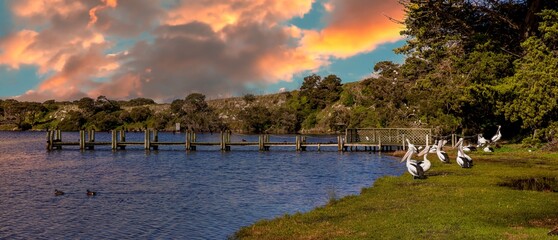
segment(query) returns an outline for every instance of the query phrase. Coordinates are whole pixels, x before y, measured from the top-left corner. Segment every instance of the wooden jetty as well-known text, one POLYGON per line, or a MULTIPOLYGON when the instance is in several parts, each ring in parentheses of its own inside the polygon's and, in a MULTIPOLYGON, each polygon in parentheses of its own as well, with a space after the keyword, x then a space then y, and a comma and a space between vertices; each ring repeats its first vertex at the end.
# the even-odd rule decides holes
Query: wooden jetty
POLYGON ((270 141, 270 135, 265 134, 259 135, 257 142, 253 141, 245 141, 235 142, 231 141, 231 132, 221 132, 219 141, 209 142, 197 141, 195 132, 186 131, 184 141, 176 142, 167 142, 159 141, 158 131, 149 129, 144 131, 144 137, 143 141, 126 141, 126 132, 122 130, 111 130, 111 141, 95 141, 95 130, 81 130, 79 133, 79 141, 75 142, 66 142, 62 141, 62 134, 60 130, 47 131, 47 150, 61 149, 66 146, 79 146, 79 150, 92 150, 99 146, 109 146, 113 150, 124 150, 128 146, 142 146, 146 150, 158 150, 160 146, 184 146, 185 150, 190 151, 196 151, 198 146, 218 146, 221 151, 230 151, 232 147, 256 147, 261 151, 269 151, 271 147, 292 147, 297 151, 306 151, 308 147, 315 147, 319 151, 324 147, 337 148, 339 152, 348 151, 359 151, 359 147, 365 151, 392 151, 405 149, 407 144, 405 140, 407 138, 416 145, 427 145, 431 136, 431 129, 407 129, 403 128, 379 129, 368 128, 366 129, 347 129, 344 135, 338 135, 336 141, 324 142, 313 142, 307 141, 307 136, 299 135, 294 136, 290 141, 270 141))

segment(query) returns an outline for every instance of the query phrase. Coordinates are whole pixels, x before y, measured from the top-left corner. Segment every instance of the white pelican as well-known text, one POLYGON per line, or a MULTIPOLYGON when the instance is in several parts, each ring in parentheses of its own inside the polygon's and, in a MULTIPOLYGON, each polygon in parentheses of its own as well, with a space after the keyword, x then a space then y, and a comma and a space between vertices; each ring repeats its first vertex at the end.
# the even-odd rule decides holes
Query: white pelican
POLYGON ((476 151, 477 149, 478 148, 470 144, 467 144, 469 145, 463 147, 463 151, 466 152, 476 151))
POLYGON ((425 178, 424 174, 424 170, 422 166, 420 165, 418 161, 414 160, 411 159, 412 155, 417 152, 416 147, 407 140, 409 144, 409 146, 408 150, 401 160, 401 162, 406 161, 406 164, 408 172, 412 175, 414 179, 421 179, 425 178))
POLYGON ((446 163, 450 163, 450 160, 448 154, 444 151, 442 150, 444 145, 447 143, 447 140, 439 140, 438 143, 436 150, 436 153, 441 162, 446 163))
POLYGON ((436 153, 438 145, 437 142, 438 144, 439 140, 436 140, 432 146, 430 148, 429 153, 436 153))
POLYGON ((456 162, 463 168, 471 168, 473 165, 473 160, 467 155, 463 152, 463 138, 460 138, 457 145, 458 147, 458 152, 456 162))
POLYGON ((493 142, 493 143, 499 140, 500 140, 500 139, 502 136, 500 131, 501 127, 501 125, 498 125, 498 128, 496 134, 491 138, 491 142, 493 142))
POLYGON ((418 150, 415 145, 411 143, 407 138, 406 140, 408 144, 408 149, 413 149, 414 153, 418 152, 418 150))
POLYGON ((423 156, 423 160, 418 162, 418 163, 422 168, 424 172, 427 172, 430 168, 431 166, 431 162, 427 159, 427 155, 429 152, 429 148, 431 147, 427 145, 421 152, 416 155, 419 156, 423 156))
POLYGON ((483 137, 482 134, 478 134, 478 140, 477 142, 478 146, 476 147, 481 147, 488 143, 488 140, 483 137))
POLYGON ((494 150, 491 146, 490 148, 490 144, 487 144, 486 147, 483 148, 483 151, 486 152, 493 152, 494 150))

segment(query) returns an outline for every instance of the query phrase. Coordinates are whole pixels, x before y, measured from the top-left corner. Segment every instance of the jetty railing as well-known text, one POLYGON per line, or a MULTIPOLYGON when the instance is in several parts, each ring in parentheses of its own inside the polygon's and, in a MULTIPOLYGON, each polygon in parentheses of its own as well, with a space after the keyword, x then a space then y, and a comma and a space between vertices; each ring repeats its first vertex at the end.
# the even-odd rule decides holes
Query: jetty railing
POLYGON ((400 150, 406 149, 407 143, 405 139, 409 139, 410 142, 416 145, 426 145, 433 142, 432 139, 432 130, 428 128, 353 128, 351 129, 346 129, 345 134, 346 143, 352 145, 375 146, 382 151, 400 150))
POLYGON ((62 141, 62 134, 60 130, 47 131, 47 150, 61 149, 65 146, 79 146, 79 150, 92 150, 99 146, 109 146, 113 150, 124 150, 128 146, 142 146, 146 150, 158 150, 160 146, 184 146, 185 150, 190 151, 196 151, 199 146, 218 146, 221 151, 230 151, 232 147, 252 146, 257 148, 261 151, 269 151, 271 147, 292 147, 297 151, 306 151, 308 147, 314 147, 319 151, 324 147, 337 148, 338 151, 358 151, 360 147, 367 151, 391 151, 405 149, 407 144, 404 139, 408 137, 410 141, 416 145, 424 145, 428 143, 430 129, 400 129, 347 129, 345 136, 341 135, 336 136, 336 141, 320 142, 315 142, 307 141, 307 136, 301 135, 295 135, 284 141, 271 141, 269 134, 263 134, 258 136, 258 141, 248 141, 244 140, 235 142, 231 140, 231 132, 221 132, 220 137, 218 141, 198 141, 195 132, 187 131, 184 136, 183 141, 167 142, 163 141, 159 141, 159 132, 156 130, 148 129, 144 131, 144 136, 143 141, 127 141, 126 136, 126 132, 122 130, 112 130, 110 133, 110 141, 96 141, 95 136, 95 130, 79 131, 79 141, 62 141))

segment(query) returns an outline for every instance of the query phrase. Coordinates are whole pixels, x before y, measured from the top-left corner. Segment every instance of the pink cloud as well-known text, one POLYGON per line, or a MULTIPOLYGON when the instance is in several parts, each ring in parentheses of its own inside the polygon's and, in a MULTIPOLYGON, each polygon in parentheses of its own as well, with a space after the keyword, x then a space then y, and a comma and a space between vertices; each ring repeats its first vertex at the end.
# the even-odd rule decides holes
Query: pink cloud
POLYGON ((39 66, 38 75, 45 79, 38 87, 25 94, 22 99, 39 100, 52 99, 71 100, 77 97, 105 95, 114 98, 148 97, 160 100, 168 100, 183 97, 192 92, 202 92, 209 97, 228 96, 243 92, 247 84, 267 84, 291 80, 293 75, 305 71, 314 71, 328 65, 331 57, 346 57, 373 50, 378 44, 399 39, 400 26, 389 21, 385 15, 399 19, 404 15, 396 0, 385 1, 375 0, 332 0, 323 3, 327 10, 327 27, 321 30, 306 30, 290 25, 286 22, 295 17, 301 17, 310 11, 315 0, 199 0, 164 1, 175 5, 169 10, 165 10, 161 1, 145 0, 122 1, 110 0, 18 0, 10 3, 18 30, 0 38, 0 64, 17 69, 23 64, 39 66), (118 45, 120 39, 132 42, 126 47, 118 45), (135 38, 141 34, 150 36, 144 42, 135 38))

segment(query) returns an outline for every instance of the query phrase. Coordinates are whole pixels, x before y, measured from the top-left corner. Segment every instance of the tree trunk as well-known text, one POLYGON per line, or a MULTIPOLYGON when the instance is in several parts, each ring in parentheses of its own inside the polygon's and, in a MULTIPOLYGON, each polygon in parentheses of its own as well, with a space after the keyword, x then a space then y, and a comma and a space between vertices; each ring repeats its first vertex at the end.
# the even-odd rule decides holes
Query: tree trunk
POLYGON ((529 0, 528 3, 528 10, 524 21, 523 34, 524 39, 526 39, 531 36, 533 36, 536 32, 538 27, 538 23, 536 14, 540 12, 542 8, 542 0, 529 0))

